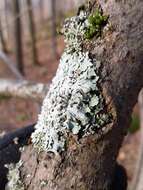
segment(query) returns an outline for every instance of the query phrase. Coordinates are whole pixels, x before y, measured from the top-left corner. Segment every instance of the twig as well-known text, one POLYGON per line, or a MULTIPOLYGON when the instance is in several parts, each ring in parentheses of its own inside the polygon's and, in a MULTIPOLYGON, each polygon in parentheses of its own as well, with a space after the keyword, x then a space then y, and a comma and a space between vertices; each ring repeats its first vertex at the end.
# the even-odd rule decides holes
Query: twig
POLYGON ((20 73, 15 66, 15 64, 11 61, 13 60, 10 60, 6 54, 4 52, 0 51, 0 60, 4 62, 13 73, 17 78, 18 79, 23 80, 24 79, 22 75, 20 73))
POLYGON ((46 85, 42 83, 36 83, 24 80, 23 81, 19 80, 15 80, 1 79, 0 82, 0 94, 1 96, 10 97, 16 97, 24 99, 30 99, 34 100, 38 102, 41 102, 44 98, 49 88, 49 85, 46 85))

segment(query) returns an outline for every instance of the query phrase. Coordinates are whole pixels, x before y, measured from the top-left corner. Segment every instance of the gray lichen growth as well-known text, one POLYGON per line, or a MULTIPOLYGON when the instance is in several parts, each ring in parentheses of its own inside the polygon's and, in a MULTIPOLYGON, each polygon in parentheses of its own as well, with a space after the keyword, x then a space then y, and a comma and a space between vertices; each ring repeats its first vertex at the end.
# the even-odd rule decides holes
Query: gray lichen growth
POLYGON ((24 187, 24 186, 20 178, 20 169, 22 166, 22 161, 20 161, 16 164, 10 164, 5 167, 7 167, 9 171, 7 176, 8 178, 8 183, 5 189, 8 190, 25 190, 24 187))
POLYGON ((48 182, 47 180, 43 180, 40 182, 41 188, 42 188, 47 186, 48 182))
POLYGON ((56 154, 61 152, 65 150, 66 146, 67 138, 70 132, 71 134, 76 135, 79 139, 92 134, 97 134, 105 129, 105 125, 110 121, 110 117, 105 108, 106 106, 101 91, 100 85, 101 81, 99 73, 100 62, 90 56, 89 52, 83 50, 83 43, 85 39, 85 32, 89 25, 88 20, 88 14, 82 10, 79 15, 66 20, 62 31, 65 37, 66 47, 60 61, 59 67, 50 87, 50 89, 43 103, 41 113, 39 117, 37 125, 35 126, 36 130, 32 135, 32 141, 35 147, 40 151, 54 152, 56 154))

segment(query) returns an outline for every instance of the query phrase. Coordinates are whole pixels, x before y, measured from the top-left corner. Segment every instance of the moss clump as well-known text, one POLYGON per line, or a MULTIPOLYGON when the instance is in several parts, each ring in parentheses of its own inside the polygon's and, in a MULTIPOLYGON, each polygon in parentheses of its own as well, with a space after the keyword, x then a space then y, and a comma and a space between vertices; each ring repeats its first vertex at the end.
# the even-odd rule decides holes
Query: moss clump
POLYGON ((97 9, 94 13, 89 16, 88 19, 89 25, 86 32, 85 33, 85 38, 87 39, 91 39, 95 36, 97 37, 101 36, 101 34, 103 27, 107 24, 108 18, 108 16, 103 15, 103 13, 97 9))

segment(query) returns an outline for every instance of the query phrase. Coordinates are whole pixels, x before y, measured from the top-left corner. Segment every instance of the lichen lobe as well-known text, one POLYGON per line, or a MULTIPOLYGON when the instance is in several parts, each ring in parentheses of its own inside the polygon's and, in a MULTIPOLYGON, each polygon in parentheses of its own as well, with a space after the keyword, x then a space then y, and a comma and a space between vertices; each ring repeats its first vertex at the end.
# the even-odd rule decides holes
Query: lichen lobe
POLYGON ((60 153, 66 149, 67 140, 70 133, 77 136, 77 139, 84 138, 85 136, 97 134, 100 132, 105 130, 105 125, 110 122, 110 114, 108 114, 103 96, 101 90, 101 80, 99 72, 100 68, 100 62, 90 56, 90 52, 83 50, 83 43, 85 39, 85 35, 89 24, 88 19, 89 15, 85 11, 81 11, 80 14, 70 19, 66 20, 65 24, 63 28, 63 33, 65 37, 66 48, 61 58, 60 62, 59 67, 50 87, 50 89, 43 103, 42 110, 37 123, 35 132, 32 135, 32 141, 34 145, 38 151, 54 152, 55 154, 60 153))
POLYGON ((8 182, 6 186, 5 190, 25 190, 24 186, 21 180, 20 171, 21 166, 22 168, 22 162, 21 160, 16 164, 11 164, 7 165, 7 167, 9 171, 7 176, 8 180, 8 182))

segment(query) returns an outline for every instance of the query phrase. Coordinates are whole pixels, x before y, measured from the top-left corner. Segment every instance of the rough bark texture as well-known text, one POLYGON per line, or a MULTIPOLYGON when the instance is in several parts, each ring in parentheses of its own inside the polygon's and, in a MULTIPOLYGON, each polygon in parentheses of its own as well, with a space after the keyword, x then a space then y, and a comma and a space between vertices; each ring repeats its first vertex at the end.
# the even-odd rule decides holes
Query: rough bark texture
POLYGON ((38 155, 31 145, 28 146, 23 153, 21 158, 24 162, 24 163, 21 173, 22 180, 26 190, 73 190, 71 189, 80 190, 110 190, 116 163, 116 158, 124 136, 125 136, 127 127, 129 123, 131 111, 137 99, 138 94, 143 84, 142 74, 143 72, 143 40, 142 36, 143 32, 143 4, 142 0, 98 0, 106 16, 109 15, 109 20, 111 27, 110 32, 105 32, 98 44, 96 43, 93 51, 97 59, 102 61, 103 67, 101 75, 104 80, 103 87, 108 95, 111 99, 116 109, 116 113, 117 117, 110 132, 106 134, 96 142, 94 136, 89 136, 81 140, 79 145, 77 143, 73 136, 69 137, 69 143, 67 151, 65 152, 59 157, 52 154, 42 153, 38 155))

